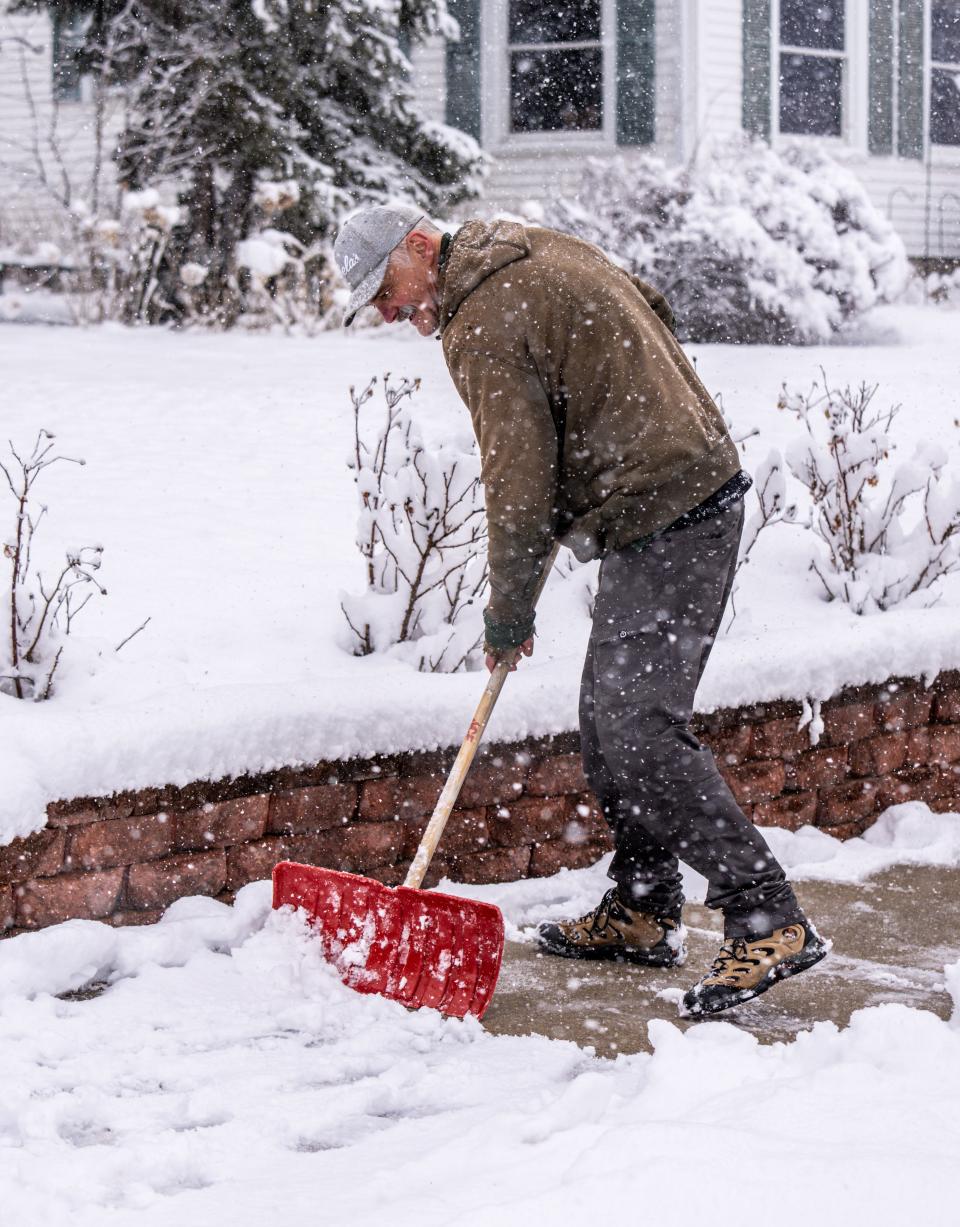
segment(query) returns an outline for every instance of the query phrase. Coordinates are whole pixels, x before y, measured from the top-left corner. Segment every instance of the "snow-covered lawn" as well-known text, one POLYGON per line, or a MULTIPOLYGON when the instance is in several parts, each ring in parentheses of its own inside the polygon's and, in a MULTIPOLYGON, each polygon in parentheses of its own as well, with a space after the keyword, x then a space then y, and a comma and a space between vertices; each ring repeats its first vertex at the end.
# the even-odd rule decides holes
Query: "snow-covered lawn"
MULTIPOLYGON (((438 343, 391 331, 312 339, 0 325, 4 435, 27 447, 40 426, 54 431, 65 454, 85 457, 87 467, 59 466, 44 474, 36 494, 50 509, 38 539, 41 558, 62 557, 62 547, 97 542, 105 548, 102 576, 110 595, 83 611, 64 657, 53 702, 29 705, 0 695, 3 788, 0 792, 0 842, 40 826, 48 800, 263 770, 290 763, 458 743, 481 686, 477 675, 430 676, 383 657, 353 658, 344 648, 339 592, 362 587, 362 566, 354 544, 355 492, 345 463, 353 429, 347 388, 381 372, 424 378, 415 406, 428 438, 471 440, 470 421, 448 379, 438 343), (117 655, 114 647, 149 616, 152 621, 117 655)), ((823 697, 848 684, 960 666, 956 583, 937 609, 860 618, 822 600, 817 580, 807 569, 815 539, 800 529, 776 525, 761 540, 745 575, 736 624, 714 653, 699 695, 702 710, 774 697, 823 697)), ((746 446, 745 464, 755 465, 799 430, 795 419, 774 409, 782 380, 802 390, 825 368, 832 383, 878 381, 880 402, 904 402, 895 430, 905 459, 916 440, 936 437, 956 454, 960 398, 955 369, 959 315, 946 309, 884 309, 871 319, 869 342, 806 349, 695 346, 699 369, 739 429, 760 428, 746 446)), ((588 626, 580 584, 555 577, 543 600, 537 652, 508 684, 488 736, 505 739, 574 728, 579 667, 588 626)), ((12 529, 13 501, 0 492, 1 535, 12 529)))
MULTIPOLYGON (((4 1222, 99 1227, 249 1227, 290 1222, 359 1227, 578 1227, 598 1223, 690 1224, 772 1219, 784 1226, 955 1227, 960 1209, 960 964, 945 969, 954 1019, 893 1004, 863 1010, 842 1031, 824 1021, 788 1044, 763 1045, 727 1021, 702 1024, 685 1032, 663 1019, 649 1024, 654 1052, 600 1059, 590 1050, 536 1036, 494 1037, 473 1019, 458 1023, 343 988, 294 914, 270 913, 266 882, 243 889, 232 908, 203 898, 180 900, 155 926, 122 930, 78 920, 0 943, 0 1192, 4 1222), (58 997, 93 981, 110 982, 91 1000, 58 997)), ((778 853, 792 873, 852 880, 900 860, 958 864, 957 817, 934 817, 921 806, 903 806, 867 837, 842 846, 817 832, 778 833, 778 853)), ((504 908, 511 931, 596 896, 597 868, 485 890, 504 908)))

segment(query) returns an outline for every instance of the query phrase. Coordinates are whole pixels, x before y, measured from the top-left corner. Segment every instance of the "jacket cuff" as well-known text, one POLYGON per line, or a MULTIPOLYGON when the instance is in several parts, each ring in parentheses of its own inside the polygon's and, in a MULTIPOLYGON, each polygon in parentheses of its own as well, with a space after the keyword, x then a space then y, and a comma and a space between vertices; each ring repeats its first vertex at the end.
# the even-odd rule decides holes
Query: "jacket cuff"
POLYGON ((533 635, 535 622, 533 613, 524 621, 510 622, 499 622, 490 617, 488 610, 483 610, 483 616, 485 631, 485 646, 495 651, 501 651, 520 646, 533 635))

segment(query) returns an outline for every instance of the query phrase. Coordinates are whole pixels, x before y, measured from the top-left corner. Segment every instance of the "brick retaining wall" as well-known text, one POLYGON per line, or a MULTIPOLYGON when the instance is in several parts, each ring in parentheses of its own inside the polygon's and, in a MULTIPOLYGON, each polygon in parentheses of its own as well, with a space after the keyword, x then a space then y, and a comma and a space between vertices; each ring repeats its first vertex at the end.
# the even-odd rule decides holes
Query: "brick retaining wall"
MULTIPOLYGON (((46 829, 0 848, 0 929, 9 934, 81 916, 118 924, 150 922, 177 897, 199 893, 226 900, 248 882, 268 877, 277 860, 291 859, 364 873, 392 885, 401 881, 456 751, 315 764, 306 769, 51 804, 46 829)), ((810 823, 842 839, 862 833, 888 805, 920 799, 938 811, 960 811, 960 673, 942 674, 930 689, 910 678, 844 692, 822 704, 823 734, 813 747, 806 729, 798 729, 802 705, 783 701, 698 717, 697 725, 744 810, 760 824, 794 829, 810 823)), ((608 832, 580 771, 577 736, 570 734, 521 744, 481 747, 426 884, 443 875, 472 883, 511 880, 591 864, 610 848, 608 832)))

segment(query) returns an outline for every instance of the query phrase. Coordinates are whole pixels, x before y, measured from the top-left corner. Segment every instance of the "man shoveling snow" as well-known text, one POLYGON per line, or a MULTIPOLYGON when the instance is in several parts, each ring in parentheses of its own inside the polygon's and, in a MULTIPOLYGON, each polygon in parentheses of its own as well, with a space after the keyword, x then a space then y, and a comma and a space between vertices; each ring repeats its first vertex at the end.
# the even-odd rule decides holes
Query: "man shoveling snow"
POLYGON ((481 453, 486 501, 491 598, 485 614, 487 666, 533 654, 534 592, 555 538, 582 560, 603 559, 581 689, 580 728, 584 769, 613 833, 616 851, 608 874, 615 883, 592 912, 578 919, 540 926, 539 943, 546 953, 585 959, 614 959, 661 967, 681 966, 685 953, 679 858, 708 879, 707 905, 723 912, 725 937, 713 965, 682 1000, 687 1015, 712 1014, 757 996, 822 959, 828 948, 804 914, 780 864, 739 806, 690 726, 694 696, 729 597, 743 522, 743 496, 750 485, 720 413, 673 336, 673 316, 663 296, 614 265, 599 249, 564 234, 508 221, 470 221, 451 236, 414 208, 381 206, 358 212, 345 223, 335 243, 335 261, 352 290, 344 324, 372 304, 388 323, 409 320, 423 337, 439 335, 449 372, 471 414, 481 453))

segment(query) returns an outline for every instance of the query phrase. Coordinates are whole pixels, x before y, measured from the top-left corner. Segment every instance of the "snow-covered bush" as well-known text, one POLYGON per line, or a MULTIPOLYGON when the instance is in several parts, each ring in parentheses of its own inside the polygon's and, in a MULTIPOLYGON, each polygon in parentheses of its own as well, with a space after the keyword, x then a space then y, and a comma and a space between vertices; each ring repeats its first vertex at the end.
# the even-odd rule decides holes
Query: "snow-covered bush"
POLYGON ((127 323, 155 322, 179 312, 162 277, 168 248, 178 227, 184 224, 185 212, 182 208, 163 204, 157 190, 124 193, 117 217, 88 215, 82 208, 76 209, 77 252, 74 258, 77 269, 71 288, 80 318, 93 321, 115 320, 127 323))
POLYGON ((746 516, 738 553, 733 586, 724 619, 723 630, 729 630, 737 616, 737 600, 742 568, 749 564, 751 554, 762 531, 776 523, 795 523, 798 512, 796 505, 787 503, 783 455, 778 448, 773 448, 753 473, 753 486, 747 496, 748 506, 755 502, 755 508, 746 516))
POLYGON ((919 271, 915 272, 904 294, 904 300, 913 304, 924 304, 933 303, 953 308, 960 307, 960 266, 947 270, 936 270, 925 273, 919 271))
POLYGON ((237 245, 237 265, 243 273, 243 315, 241 321, 246 326, 262 323, 268 326, 278 324, 288 331, 295 329, 311 335, 323 327, 342 322, 342 312, 332 312, 332 261, 328 244, 315 244, 307 247, 290 233, 268 226, 252 233, 237 245))
POLYGON ((30 453, 21 455, 10 443, 11 460, 0 461, 0 470, 16 503, 12 536, 2 543, 2 554, 12 565, 2 619, 6 632, 0 656, 0 692, 21 699, 43 700, 50 697, 54 678, 63 650, 63 638, 70 634, 73 620, 95 594, 106 595, 96 576, 101 562, 102 546, 67 549, 64 561, 53 579, 45 579, 32 560, 35 533, 47 509, 42 505, 35 514, 31 504, 34 484, 45 469, 63 460, 82 465, 84 461, 53 454, 54 436, 41 429, 30 453))
POLYGON ((960 568, 960 480, 946 475, 947 452, 940 444, 930 441, 919 443, 911 460, 892 467, 888 462, 895 447, 889 433, 900 406, 881 411, 871 407, 877 389, 863 384, 857 390, 831 388, 824 373, 822 384, 816 382, 808 393, 790 393, 784 385, 779 407, 796 414, 806 430, 787 450, 786 457, 791 472, 808 489, 813 503, 809 525, 826 546, 826 559, 811 563, 829 598, 843 600, 857 615, 884 610, 905 601, 925 607, 936 599, 939 579, 960 568))
POLYGON ((773 343, 820 342, 861 312, 899 295, 907 281, 908 267, 904 246, 889 221, 872 205, 857 178, 816 145, 792 144, 777 152, 764 143, 738 138, 705 147, 691 167, 669 167, 657 157, 589 161, 577 196, 548 204, 541 215, 544 223, 575 234, 604 248, 630 271, 650 281, 666 295, 676 313, 680 340, 773 343))
POLYGON ((342 595, 341 606, 350 631, 350 648, 357 656, 386 651, 428 672, 453 672, 469 666, 478 655, 484 637, 480 601, 488 580, 483 548, 486 533, 479 462, 474 449, 466 453, 448 442, 427 450, 406 402, 419 386, 419 380, 391 384, 386 374, 382 383, 385 413, 369 422, 362 411, 374 395, 375 378, 358 394, 350 388, 355 424, 354 449, 349 461, 356 482, 360 508, 356 541, 365 562, 366 590, 360 595, 342 595))

